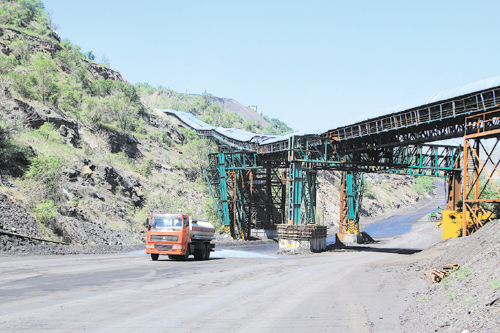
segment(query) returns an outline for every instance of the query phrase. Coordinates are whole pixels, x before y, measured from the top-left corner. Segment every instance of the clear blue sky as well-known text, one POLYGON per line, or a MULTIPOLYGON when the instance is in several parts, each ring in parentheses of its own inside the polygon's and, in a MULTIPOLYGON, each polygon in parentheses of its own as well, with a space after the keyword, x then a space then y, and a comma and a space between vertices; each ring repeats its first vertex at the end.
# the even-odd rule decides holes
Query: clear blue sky
POLYGON ((379 110, 432 95, 441 91, 500 75, 500 45, 498 38, 500 31, 500 1, 402 1, 268 1, 110 0, 42 0, 47 10, 52 11, 55 23, 60 26, 58 33, 86 51, 93 51, 99 61, 106 54, 113 69, 118 70, 130 83, 147 82, 153 86, 161 85, 183 93, 210 93, 216 96, 235 99, 245 105, 256 105, 265 115, 282 120, 295 129, 318 129, 370 116, 379 110))

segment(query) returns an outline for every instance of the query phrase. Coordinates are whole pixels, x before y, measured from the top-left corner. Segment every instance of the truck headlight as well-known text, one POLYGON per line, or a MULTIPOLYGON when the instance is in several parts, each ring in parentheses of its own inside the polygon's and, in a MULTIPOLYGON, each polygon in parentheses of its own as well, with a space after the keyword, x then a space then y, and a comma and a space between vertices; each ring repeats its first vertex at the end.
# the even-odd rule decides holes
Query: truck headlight
POLYGON ((182 249, 182 245, 175 245, 171 248, 174 249, 182 249))
POLYGON ((154 244, 146 244, 146 248, 154 248, 154 244))

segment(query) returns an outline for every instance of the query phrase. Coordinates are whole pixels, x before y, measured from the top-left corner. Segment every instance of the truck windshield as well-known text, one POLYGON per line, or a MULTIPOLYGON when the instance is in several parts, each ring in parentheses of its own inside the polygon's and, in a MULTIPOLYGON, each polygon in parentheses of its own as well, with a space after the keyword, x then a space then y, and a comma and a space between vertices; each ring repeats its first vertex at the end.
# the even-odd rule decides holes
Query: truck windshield
POLYGON ((161 228, 180 226, 182 226, 182 219, 180 218, 154 218, 154 219, 151 224, 151 227, 156 229, 161 228))

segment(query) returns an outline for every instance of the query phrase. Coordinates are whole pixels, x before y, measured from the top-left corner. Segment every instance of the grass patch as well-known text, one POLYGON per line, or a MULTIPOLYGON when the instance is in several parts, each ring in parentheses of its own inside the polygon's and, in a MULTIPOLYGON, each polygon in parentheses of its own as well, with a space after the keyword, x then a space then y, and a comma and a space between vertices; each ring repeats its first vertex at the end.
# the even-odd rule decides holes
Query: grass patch
POLYGON ((434 179, 430 177, 419 177, 415 178, 415 184, 413 185, 413 189, 420 195, 431 195, 433 192, 435 187, 434 183, 434 179))
POLYGON ((49 199, 39 204, 34 207, 33 212, 34 215, 38 221, 45 225, 48 225, 51 219, 59 214, 56 207, 54 201, 49 199))
POLYGON ((500 280, 498 279, 496 279, 490 282, 490 287, 494 290, 500 290, 500 280))
POLYGON ((463 266, 459 268, 459 269, 456 273, 457 277, 458 278, 456 279, 463 280, 467 277, 472 274, 472 273, 469 267, 463 266))
POLYGON ((447 289, 451 287, 452 285, 452 281, 450 277, 451 276, 447 276, 440 281, 440 286, 441 286, 445 289, 447 289))

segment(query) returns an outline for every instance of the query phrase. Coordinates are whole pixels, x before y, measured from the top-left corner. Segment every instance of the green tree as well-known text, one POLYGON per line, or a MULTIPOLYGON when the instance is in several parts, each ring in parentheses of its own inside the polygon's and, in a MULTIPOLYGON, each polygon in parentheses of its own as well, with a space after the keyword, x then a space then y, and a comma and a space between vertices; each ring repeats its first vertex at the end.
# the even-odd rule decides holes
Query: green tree
POLYGON ((21 5, 23 10, 22 11, 21 16, 24 22, 24 23, 28 24, 29 23, 37 18, 41 18, 44 14, 44 8, 45 10, 43 3, 39 0, 18 0, 17 2, 21 5))
MULTIPOLYGON (((7 98, 9 88, 13 81, 13 79, 11 75, 8 74, 14 69, 15 65, 15 58, 12 56, 8 57, 0 53, 0 103, 2 102, 7 98)), ((2 105, 0 104, 0 108, 2 105)))
POLYGON ((22 65, 23 64, 27 63, 29 61, 30 51, 29 43, 19 39, 15 39, 17 40, 12 41, 10 45, 11 52, 15 57, 17 60, 18 58, 22 65))
POLYGON ((204 171, 208 166, 208 160, 207 156, 209 144, 208 140, 197 139, 191 141, 185 145, 185 152, 183 155, 182 166, 189 171, 189 177, 193 180, 203 180, 204 171))
POLYGON ((62 165, 63 167, 62 159, 57 156, 38 156, 33 158, 29 169, 25 175, 27 179, 31 180, 40 185, 40 187, 36 193, 39 197, 43 197, 58 201, 59 197, 59 185, 63 176, 62 165))
POLYGON ((32 63, 32 69, 36 75, 38 80, 36 90, 41 98, 44 105, 46 101, 55 88, 54 82, 57 70, 57 66, 54 62, 48 55, 42 53, 38 53, 33 56, 32 63))
POLYGON ((95 56, 92 51, 89 51, 83 54, 85 59, 87 59, 93 61, 95 60, 95 56))
POLYGON ((250 131, 254 130, 254 122, 249 120, 247 120, 242 123, 242 128, 247 131, 248 131, 252 132, 250 131))
POLYGON ((29 148, 25 147, 18 146, 10 137, 8 129, 0 126, 0 176, 3 174, 9 174, 15 176, 22 176, 25 171, 25 167, 29 164, 29 160, 33 155, 32 151, 29 148))
POLYGON ((0 23, 8 25, 13 25, 19 27, 24 27, 28 26, 31 22, 35 20, 42 21, 45 15, 44 11, 44 7, 43 3, 39 0, 8 0, 0 2, 0 23))
POLYGON ((119 130, 126 131, 130 130, 132 131, 136 130, 136 125, 135 120, 137 113, 135 109, 128 103, 122 100, 115 99, 111 104, 111 111, 114 115, 118 123, 119 130))

